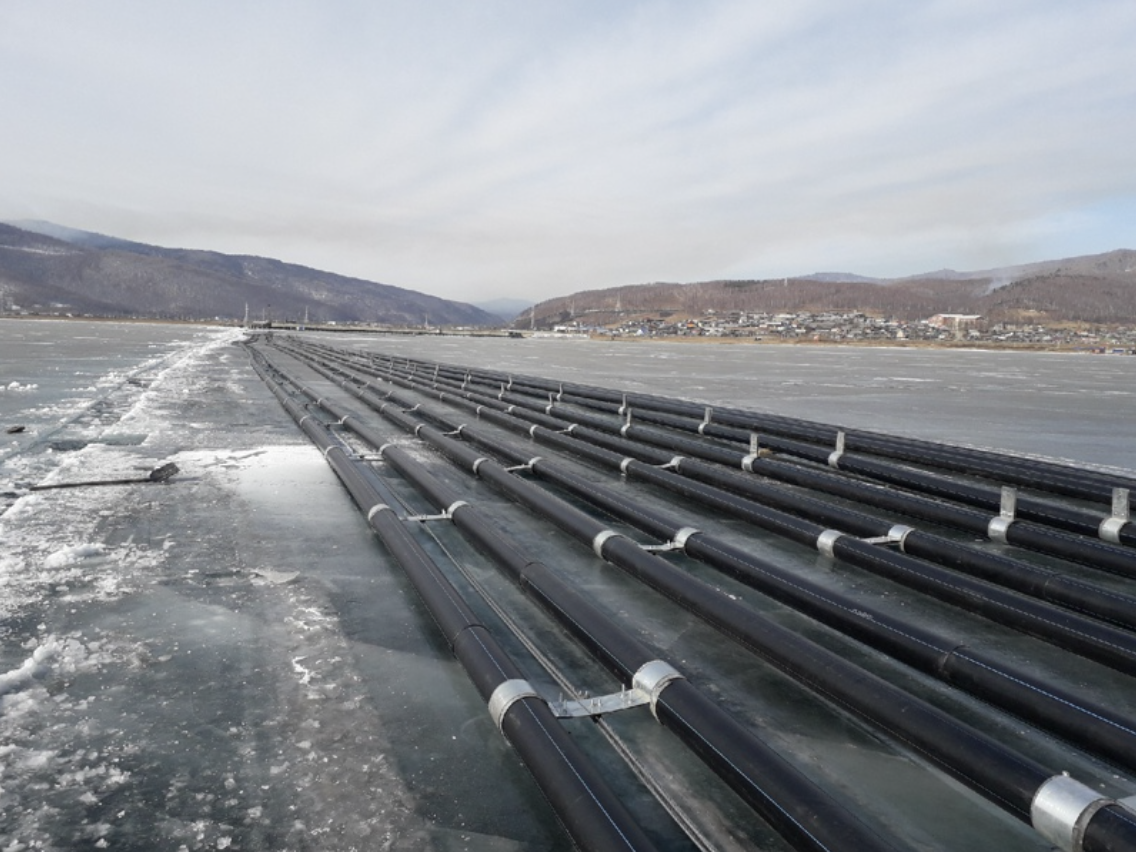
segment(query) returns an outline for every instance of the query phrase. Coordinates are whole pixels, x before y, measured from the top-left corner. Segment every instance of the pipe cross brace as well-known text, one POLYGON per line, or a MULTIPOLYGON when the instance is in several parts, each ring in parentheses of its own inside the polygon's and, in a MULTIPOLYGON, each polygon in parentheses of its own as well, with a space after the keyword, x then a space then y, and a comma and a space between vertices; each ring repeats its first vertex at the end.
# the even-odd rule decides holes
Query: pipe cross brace
POLYGON ((448 520, 452 519, 453 514, 458 508, 470 505, 465 501, 461 500, 457 500, 449 506, 440 514, 424 515, 410 515, 400 518, 404 521, 416 521, 421 522, 437 520, 448 520))
POLYGON ((582 716, 594 716, 649 704, 653 715, 657 717, 656 705, 661 692, 672 682, 685 677, 665 661, 656 659, 642 665, 634 674, 631 689, 624 688, 618 693, 577 700, 565 700, 547 703, 550 709, 559 719, 582 716))
POLYGON ((642 550, 649 552, 667 552, 677 550, 684 550, 686 543, 691 536, 702 531, 692 527, 684 527, 677 531, 671 541, 660 544, 652 545, 643 544, 639 545, 642 550))

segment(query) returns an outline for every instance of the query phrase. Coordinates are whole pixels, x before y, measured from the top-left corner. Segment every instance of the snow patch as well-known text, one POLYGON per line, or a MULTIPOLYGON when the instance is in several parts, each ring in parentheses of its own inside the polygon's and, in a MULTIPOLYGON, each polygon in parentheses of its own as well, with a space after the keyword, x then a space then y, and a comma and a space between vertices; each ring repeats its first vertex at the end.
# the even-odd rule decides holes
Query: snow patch
POLYGON ((6 385, 0 385, 0 392, 25 393, 34 391, 38 389, 38 384, 31 383, 27 384, 22 384, 18 381, 13 381, 6 385))
POLYGON ((63 548, 49 555, 44 561, 44 568, 53 569, 75 564, 84 559, 105 554, 106 550, 105 546, 101 544, 82 544, 63 548))

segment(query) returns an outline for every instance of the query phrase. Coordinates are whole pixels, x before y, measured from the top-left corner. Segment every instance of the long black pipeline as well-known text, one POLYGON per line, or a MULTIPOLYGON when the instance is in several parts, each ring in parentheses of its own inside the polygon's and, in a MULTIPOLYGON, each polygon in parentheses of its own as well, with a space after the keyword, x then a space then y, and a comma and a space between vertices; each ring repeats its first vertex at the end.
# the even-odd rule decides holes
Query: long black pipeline
MULTIPOLYGON (((330 431, 268 376, 254 359, 256 370, 305 434, 324 452, 324 456, 360 508, 367 513, 368 522, 411 580, 453 651, 482 696, 491 705, 501 689, 515 682, 525 682, 523 673, 496 642, 429 557, 416 542, 392 510, 375 473, 352 458, 352 454, 331 435, 330 431)), ((527 766, 575 843, 582 849, 609 852, 617 850, 651 850, 656 849, 591 762, 559 724, 545 702, 534 695, 525 695, 515 698, 499 715, 498 725, 527 766)))
MULTIPOLYGON (((681 676, 664 683, 654 697, 655 717, 694 751, 795 848, 826 850, 846 847, 889 851, 895 847, 878 837, 751 732, 681 676)), ((634 687, 636 673, 659 657, 648 646, 623 629, 544 563, 527 556, 502 535, 484 514, 430 474, 406 452, 391 443, 348 408, 326 398, 284 373, 306 395, 317 402, 339 423, 379 450, 378 455, 414 485, 484 552, 491 556, 523 591, 548 611, 610 671, 628 687, 634 687)), ((406 418, 403 425, 413 429, 414 422, 406 418)))
MULTIPOLYGON (((716 421, 746 429, 800 437, 831 448, 836 440, 837 433, 843 431, 848 450, 861 449, 869 453, 982 476, 994 476, 1007 481, 1090 500, 1109 501, 1113 487, 1136 488, 1136 480, 1072 467, 1062 464, 991 451, 940 444, 935 442, 863 430, 852 430, 804 420, 720 406, 713 409, 716 421)), ((509 373, 443 365, 454 374, 493 385, 528 386, 537 391, 552 392, 587 403, 616 404, 694 417, 703 416, 706 405, 641 393, 626 393, 611 389, 509 373)), ((418 363, 433 369, 434 363, 400 359, 407 363, 418 363)))
MULTIPOLYGON (((987 537, 991 535, 991 521, 1001 516, 1001 494, 999 490, 945 479, 939 476, 845 453, 835 462, 826 451, 796 450, 790 445, 803 446, 798 442, 763 440, 765 449, 777 453, 788 451, 799 457, 850 474, 864 476, 906 489, 902 495, 910 505, 907 512, 987 537), (987 514, 952 506, 943 499, 988 510, 987 514), (942 499, 932 501, 926 493, 942 499)), ((1096 537, 1103 519, 1086 512, 1076 512, 1018 495, 1015 520, 1000 529, 1003 542, 1128 577, 1136 577, 1136 551, 1120 543, 1112 544, 1096 537)), ((599 426, 602 431, 616 432, 641 441, 730 467, 773 476, 777 469, 768 474, 757 465, 747 462, 752 453, 685 438, 633 423, 621 427, 606 423, 599 426)), ((845 479, 849 491, 868 484, 845 479)), ((864 486, 858 493, 865 494, 870 490, 864 486)))
MULTIPOLYGON (((1011 666, 956 639, 942 637, 865 602, 848 600, 823 587, 701 531, 682 535, 689 527, 679 520, 629 504, 626 499, 586 479, 565 472, 541 457, 530 466, 533 472, 665 542, 682 538, 684 552, 890 655, 1041 726, 1098 755, 1136 770, 1136 722, 1110 708, 1087 702, 1078 695, 1036 678, 1031 672, 1011 666)), ((521 428, 536 442, 557 448, 600 465, 623 470, 630 478, 641 472, 648 481, 656 481, 659 473, 654 467, 625 464, 628 457, 577 444, 572 435, 538 426, 521 428)), ((487 438, 463 425, 454 432, 518 463, 528 461, 532 452, 487 438)), ((519 423, 506 414, 483 408, 482 419, 517 431, 519 423)))
MULTIPOLYGON (((1004 542, 1128 577, 1136 577, 1136 552, 1120 545, 1136 545, 1136 526, 1129 523, 1111 528, 1117 546, 1097 539, 1104 519, 1093 513, 1018 496, 1018 519, 1008 524, 991 522, 1001 518, 1001 491, 846 453, 834 462, 832 448, 820 448, 803 442, 762 436, 764 449, 822 464, 832 464, 842 471, 869 477, 915 491, 898 498, 894 491, 871 488, 869 483, 845 479, 830 479, 830 487, 855 494, 854 498, 887 508, 901 498, 907 505, 898 509, 910 515, 988 537, 995 528, 1004 542), (994 514, 984 514, 922 496, 922 491, 947 499, 983 507, 994 514), (1073 532, 1075 536, 1065 535, 1049 526, 1073 532)), ((549 413, 560 412, 571 421, 611 433, 619 431, 646 442, 737 469, 743 461, 749 470, 750 454, 629 424, 617 425, 605 418, 593 417, 557 404, 558 395, 549 403, 538 405, 533 398, 518 394, 516 387, 503 384, 495 399, 549 413)), ((454 368, 415 371, 422 362, 411 362, 412 369, 401 374, 415 377, 420 385, 424 380, 465 390, 470 384, 464 380, 458 386, 454 368)), ((783 464, 754 472, 785 481, 799 480, 821 472, 808 469, 793 471, 794 465, 783 464)), ((694 429, 707 435, 725 430, 722 436, 735 440, 748 439, 746 433, 705 420, 694 429)), ((649 412, 636 412, 639 419, 674 426, 680 421, 690 428, 694 422, 649 412)), ((403 359, 386 358, 389 371, 403 359)), ((321 351, 337 353, 321 346, 321 351)))
MULTIPOLYGON (((442 452, 448 458, 591 547, 600 556, 685 607, 831 701, 870 720, 1001 807, 1044 833, 1044 817, 1038 817, 1036 802, 1057 778, 1064 778, 883 680, 787 629, 775 625, 750 608, 722 596, 717 590, 692 578, 590 516, 514 474, 510 469, 395 407, 423 408, 395 391, 383 396, 346 376, 339 384, 386 417, 442 452)), ((1091 826, 1098 813, 1110 813, 1102 827, 1084 833, 1084 851, 1136 849, 1136 816, 1111 800, 1094 801, 1093 814, 1082 813, 1084 824, 1091 826)))
MULTIPOLYGON (((664 465, 684 476, 728 490, 809 519, 838 526, 861 537, 887 536, 894 523, 800 494, 685 457, 662 454, 634 442, 640 433, 626 428, 621 431, 629 440, 606 436, 579 426, 580 422, 561 419, 513 404, 506 394, 499 400, 467 391, 459 391, 466 400, 485 406, 498 407, 526 420, 560 430, 571 428, 573 436, 656 465, 664 465)), ((899 545, 903 552, 1130 629, 1136 628, 1136 598, 998 554, 981 551, 942 536, 915 529, 907 529, 899 545)), ((791 478, 794 467, 802 476, 792 477, 793 483, 821 488, 827 485, 853 500, 876 495, 869 486, 845 480, 832 483, 822 474, 758 457, 746 456, 721 448, 711 448, 700 455, 764 476, 789 468, 784 478, 791 478)), ((1041 535, 1065 540, 1079 557, 1086 552, 1110 550, 1099 542, 1079 540, 1044 530, 1041 535)), ((679 439, 663 442, 673 451, 698 452, 705 449, 694 443, 679 439)), ((901 513, 907 508, 898 495, 884 493, 888 506, 901 513)), ((1116 556, 1116 549, 1136 574, 1136 554, 1113 548, 1108 555, 1116 556)), ((985 532, 990 517, 978 516, 979 531, 985 532)), ((1009 525, 1016 537, 1018 528, 1028 533, 1031 525, 1009 525)), ((935 501, 927 501, 939 521, 943 520, 935 501)), ((441 382, 416 383, 436 391, 441 382)), ((550 404, 545 410, 561 412, 550 404)))
MULTIPOLYGON (((1128 597, 997 555, 978 552, 931 534, 914 531, 905 536, 902 545, 904 551, 989 581, 1001 583, 1021 592, 1127 626, 1131 625, 1135 609, 1128 597)), ((870 519, 849 510, 832 507, 822 501, 809 501, 780 489, 767 487, 739 478, 731 478, 687 459, 675 460, 675 466, 681 474, 728 487, 813 519, 820 518, 873 537, 884 535, 892 525, 870 519)), ((641 458, 645 455, 633 445, 612 437, 606 439, 587 430, 573 429, 573 435, 641 458)), ((557 428, 572 428, 572 424, 531 413, 526 418, 557 428)), ((1103 648, 1131 644, 1131 637, 1116 632, 1104 642, 1103 648)), ((520 416, 527 415, 502 401, 479 397, 482 405, 496 405, 520 416)), ((919 580, 933 589, 946 590, 939 575, 919 580)), ((1129 666, 1124 654, 1117 658, 1112 650, 1104 650, 1112 665, 1129 666)), ((876 570, 876 554, 869 552, 859 557, 869 569, 876 570)), ((1048 626, 1047 612, 1043 610, 1039 615, 1044 637, 1053 629, 1048 626)), ((1014 599, 1001 601, 1021 621, 1014 599)), ((663 487, 682 488, 675 480, 663 477, 663 487)), ((881 567, 887 569, 887 563, 903 562, 901 556, 886 557, 881 567)), ((811 545, 817 539, 809 533, 797 539, 811 545)), ((646 459, 655 465, 666 462, 647 453, 646 459)), ((1072 632, 1074 642, 1081 643, 1075 623, 1072 632)), ((919 574, 904 573, 895 578, 918 578, 919 574)), ((771 524, 769 513, 763 513, 759 518, 771 524)), ((962 604, 967 605, 970 601, 963 592, 962 604)), ((466 396, 477 398, 471 391, 462 391, 466 396)), ((784 530, 773 525, 774 532, 784 530)))
MULTIPOLYGON (((1035 636, 1124 672, 1136 670, 1136 636, 1129 632, 1015 593, 981 580, 959 575, 901 552, 895 552, 778 510, 722 494, 650 465, 639 465, 634 468, 634 475, 732 513, 762 528, 809 546, 963 608, 1035 636)), ((632 472, 629 461, 625 458, 617 467, 627 473, 632 472)))
MULTIPOLYGON (((1001 511, 1002 491, 997 487, 963 481, 898 465, 850 452, 835 454, 831 447, 820 447, 791 439, 762 434, 761 441, 764 447, 779 454, 829 466, 842 471, 995 513, 1001 511)), ((1101 538, 1131 547, 1136 546, 1136 526, 1130 523, 1117 524, 1112 528, 1102 525, 1110 516, 1087 509, 1059 505, 1024 494, 1017 496, 1016 516, 1021 520, 1092 538, 1101 538), (1107 530, 1113 539, 1105 538, 1107 530)), ((636 419, 684 432, 745 444, 751 440, 751 434, 738 428, 646 411, 636 410, 636 419)))
MULTIPOLYGON (((1136 576, 1136 552, 1099 541, 1105 517, 1087 510, 1060 506, 1025 495, 1017 496, 1017 521, 1006 534, 1006 542, 1127 576, 1136 576), (1084 540, 1061 535, 1047 526, 1091 538, 1084 540)), ((761 437, 763 447, 779 454, 802 459, 914 491, 913 500, 923 493, 986 510, 997 516, 1001 509, 1002 492, 997 488, 962 481, 849 452, 835 454, 833 449, 764 433, 761 437)), ((615 412, 627 417, 632 410, 637 420, 704 436, 748 444, 752 433, 711 421, 698 421, 644 409, 629 409, 622 406, 615 412)), ((642 440, 730 466, 748 454, 703 442, 697 442, 647 430, 637 424, 632 427, 642 440)), ((924 502, 924 510, 938 516, 928 518, 986 536, 992 516, 950 511, 953 507, 924 502)), ((1136 548, 1136 525, 1126 522, 1110 529, 1116 543, 1136 548)), ((622 428, 605 418, 584 416, 577 410, 567 415, 572 421, 613 432, 622 428)), ((522 388, 515 385, 497 398, 532 408, 540 398, 529 393, 527 402, 522 399, 522 388)), ((541 403, 547 412, 566 410, 571 398, 557 395, 552 404, 541 403)), ((440 373, 436 378, 457 387, 457 378, 440 373)))

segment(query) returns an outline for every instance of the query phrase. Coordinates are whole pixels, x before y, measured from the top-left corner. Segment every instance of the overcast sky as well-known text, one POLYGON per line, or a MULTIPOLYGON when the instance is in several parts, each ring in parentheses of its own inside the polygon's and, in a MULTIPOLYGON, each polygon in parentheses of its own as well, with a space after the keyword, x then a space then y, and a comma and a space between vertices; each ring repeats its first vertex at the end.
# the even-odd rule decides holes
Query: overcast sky
POLYGON ((170 0, 0 0, 0 220, 32 218, 162 245, 264 255, 467 301, 507 296, 538 300, 579 290, 649 282, 772 277, 836 270, 891 277, 946 267, 969 270, 1136 246, 1136 1, 760 0, 714 2, 335 0, 170 0))

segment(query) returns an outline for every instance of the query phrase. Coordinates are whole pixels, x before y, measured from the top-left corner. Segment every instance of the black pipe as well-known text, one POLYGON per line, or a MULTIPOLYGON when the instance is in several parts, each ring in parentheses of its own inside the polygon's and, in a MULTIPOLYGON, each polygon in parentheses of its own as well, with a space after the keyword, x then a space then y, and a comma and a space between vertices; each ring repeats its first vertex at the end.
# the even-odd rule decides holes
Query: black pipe
MULTIPOLYGON (((483 698, 491 703, 498 690, 513 683, 526 683, 523 674, 478 620, 443 574, 410 535, 391 508, 374 473, 353 459, 351 453, 334 439, 329 430, 313 418, 254 362, 254 366, 299 426, 320 449, 361 510, 367 512, 368 522, 410 578, 446 639, 483 698)), ((503 734, 518 752, 575 843, 585 850, 654 850, 654 846, 607 785, 606 781, 557 721, 545 702, 532 693, 515 699, 501 713, 498 722, 503 734)))
MULTIPOLYGON (((510 473, 508 469, 427 425, 415 426, 415 434, 476 475, 553 522, 574 537, 591 545, 598 555, 632 574, 692 611, 837 704, 869 718, 1017 817, 1029 822, 1034 795, 1053 779, 1054 774, 871 674, 858 669, 839 656, 767 621, 749 608, 722 597, 718 591, 688 577, 664 561, 571 506, 510 473)), ((1116 827, 1117 836, 1108 838, 1127 848, 1136 848, 1136 822, 1127 828, 1116 827)), ((1099 810, 1121 810, 1117 804, 1107 801, 1099 810)), ((407 403, 396 392, 389 397, 407 403)), ((365 401, 369 394, 359 391, 365 401)))

